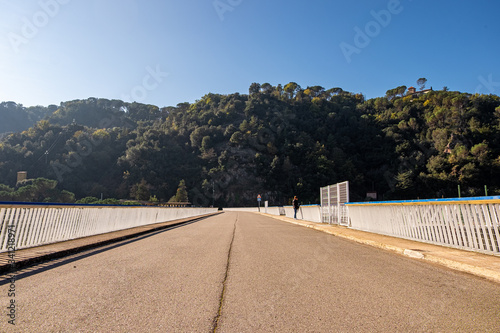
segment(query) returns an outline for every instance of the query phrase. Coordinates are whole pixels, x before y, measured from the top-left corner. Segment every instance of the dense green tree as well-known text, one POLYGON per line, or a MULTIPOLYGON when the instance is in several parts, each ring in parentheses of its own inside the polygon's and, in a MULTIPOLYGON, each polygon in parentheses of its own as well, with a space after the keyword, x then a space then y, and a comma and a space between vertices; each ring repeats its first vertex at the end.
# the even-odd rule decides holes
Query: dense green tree
POLYGON ((35 179, 28 179, 17 183, 15 189, 3 184, 0 187, 0 201, 10 201, 33 202, 48 202, 71 203, 75 202, 75 195, 69 191, 56 189, 57 181, 44 178, 39 178, 35 179))
POLYGON ((182 179, 179 183, 176 193, 176 195, 171 198, 170 198, 169 202, 189 202, 188 195, 188 193, 185 181, 183 180, 182 179))
POLYGON ((290 82, 284 86, 284 90, 288 95, 289 99, 291 99, 295 97, 293 96, 301 90, 301 88, 298 84, 294 82, 290 82))
POLYGON ((261 88, 261 85, 257 83, 252 83, 249 88, 249 95, 251 96, 259 93, 261 88))
POLYGON ((500 97, 493 95, 484 95, 445 91, 430 91, 425 94, 405 95, 407 87, 401 86, 388 90, 386 96, 367 100, 360 94, 354 94, 339 88, 326 89, 320 86, 309 86, 304 90, 294 81, 283 86, 253 83, 247 95, 237 93, 228 95, 208 93, 194 103, 184 103, 162 108, 144 104, 94 98, 64 102, 57 106, 26 108, 11 102, 2 103, 6 109, 28 113, 32 127, 14 130, 0 141, 0 183, 7 184, 0 188, 0 197, 16 200, 22 196, 28 200, 45 200, 49 198, 71 201, 71 195, 64 196, 63 190, 74 193, 76 198, 95 197, 147 200, 155 197, 161 202, 177 196, 178 183, 185 178, 186 193, 196 206, 223 205, 255 205, 255 196, 259 193, 272 204, 284 204, 292 195, 299 195, 304 202, 319 202, 319 187, 347 180, 351 181, 351 200, 364 200, 367 191, 377 191, 379 199, 405 199, 455 196, 458 183, 470 195, 480 195, 487 184, 491 194, 500 194, 500 97), (27 171, 30 177, 57 180, 55 187, 49 182, 28 183, 26 188, 16 187, 16 172, 27 171))
POLYGON ((75 202, 78 204, 93 204, 98 202, 100 200, 96 197, 88 196, 89 197, 85 197, 75 202))
POLYGON ((147 201, 150 197, 151 196, 150 189, 150 185, 145 181, 147 180, 142 179, 140 183, 134 184, 131 189, 131 196, 137 200, 142 201, 147 201))
POLYGON ((417 81, 417 85, 419 86, 420 90, 426 89, 425 88, 425 87, 427 80, 426 78, 419 78, 417 81))

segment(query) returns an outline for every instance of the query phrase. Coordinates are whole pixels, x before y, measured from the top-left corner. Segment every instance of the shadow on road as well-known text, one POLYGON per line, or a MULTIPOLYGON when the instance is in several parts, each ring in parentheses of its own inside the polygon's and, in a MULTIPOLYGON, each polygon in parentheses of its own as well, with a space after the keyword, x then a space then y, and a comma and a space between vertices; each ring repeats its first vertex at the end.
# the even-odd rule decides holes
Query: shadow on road
POLYGON ((201 218, 163 229, 150 232, 130 239, 117 241, 116 243, 99 246, 90 250, 83 250, 82 252, 70 254, 61 258, 48 260, 25 267, 0 275, 0 286, 11 283, 12 279, 18 280, 53 269, 64 265, 69 264, 88 257, 139 241, 165 232, 199 222, 212 216, 207 216, 201 218))

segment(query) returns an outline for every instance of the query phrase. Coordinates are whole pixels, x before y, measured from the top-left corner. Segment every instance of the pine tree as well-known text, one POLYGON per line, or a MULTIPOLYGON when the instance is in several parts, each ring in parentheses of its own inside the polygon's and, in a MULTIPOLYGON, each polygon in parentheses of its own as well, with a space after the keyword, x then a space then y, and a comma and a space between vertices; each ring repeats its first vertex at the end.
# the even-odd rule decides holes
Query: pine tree
POLYGON ((171 202, 188 202, 188 195, 186 185, 184 180, 181 180, 180 182, 175 196, 174 196, 168 201, 171 202))

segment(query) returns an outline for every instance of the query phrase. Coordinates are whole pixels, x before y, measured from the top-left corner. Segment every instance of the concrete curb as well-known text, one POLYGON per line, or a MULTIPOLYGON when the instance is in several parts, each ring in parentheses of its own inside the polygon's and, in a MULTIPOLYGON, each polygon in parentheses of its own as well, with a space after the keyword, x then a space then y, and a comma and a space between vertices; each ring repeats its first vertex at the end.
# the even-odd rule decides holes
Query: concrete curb
MULTIPOLYGON (((352 241, 374 247, 393 252, 411 258, 419 260, 424 260, 434 264, 437 264, 458 271, 474 275, 500 284, 500 272, 479 266, 476 266, 455 260, 449 259, 436 255, 424 253, 416 250, 384 243, 360 237, 358 237, 342 233, 340 228, 337 230, 328 225, 317 224, 314 222, 295 220, 285 217, 262 213, 257 213, 259 214, 277 219, 289 223, 310 228, 352 241)), ((496 256, 491 256, 493 260, 498 260, 496 256)), ((351 229, 346 229, 346 231, 351 229)), ((446 247, 441 248, 446 249, 446 247)))
POLYGON ((451 269, 467 273, 481 277, 500 284, 500 273, 486 268, 482 267, 475 266, 464 263, 458 261, 446 259, 431 255, 425 255, 424 259, 435 264, 441 265, 451 269))
MULTIPOLYGON (((112 235, 126 231, 128 229, 109 233, 110 238, 96 242, 91 242, 87 244, 74 246, 70 245, 65 249, 38 255, 25 259, 17 260, 14 267, 10 264, 4 264, 0 265, 0 275, 11 273, 31 265, 50 260, 62 258, 74 254, 114 243, 148 234, 157 231, 181 225, 198 220, 221 214, 223 212, 217 212, 193 217, 166 222, 158 223, 130 229, 130 233, 115 237, 112 235), (134 233, 134 229, 138 229, 138 231, 134 233)), ((31 248, 19 250, 20 251, 37 249, 35 248, 31 248)), ((40 246, 41 247, 50 246, 51 244, 40 246)), ((96 235, 100 237, 104 235, 96 235)), ((70 243, 72 241, 66 241, 70 243)))

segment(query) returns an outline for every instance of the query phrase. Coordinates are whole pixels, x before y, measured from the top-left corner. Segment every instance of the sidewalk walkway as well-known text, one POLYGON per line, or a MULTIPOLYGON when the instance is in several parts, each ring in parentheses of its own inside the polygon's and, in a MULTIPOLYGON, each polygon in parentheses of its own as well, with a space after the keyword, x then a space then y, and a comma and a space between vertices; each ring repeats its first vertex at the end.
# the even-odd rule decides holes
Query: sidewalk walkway
MULTIPOLYGON (((119 231, 87 237, 51 244, 30 248, 17 250, 12 253, 15 264, 15 269, 20 269, 33 264, 45 261, 59 258, 93 248, 136 237, 147 233, 171 227, 198 220, 210 216, 220 214, 220 212, 166 222, 137 227, 119 231)), ((9 263, 9 252, 2 252, 0 255, 0 275, 7 273, 14 268, 9 263)))
POLYGON ((500 256, 486 254, 441 246, 371 233, 347 228, 342 226, 311 222, 302 220, 262 213, 257 213, 267 216, 298 225, 311 228, 353 241, 398 253, 399 254, 445 266, 449 268, 479 276, 495 282, 500 283, 500 256))

